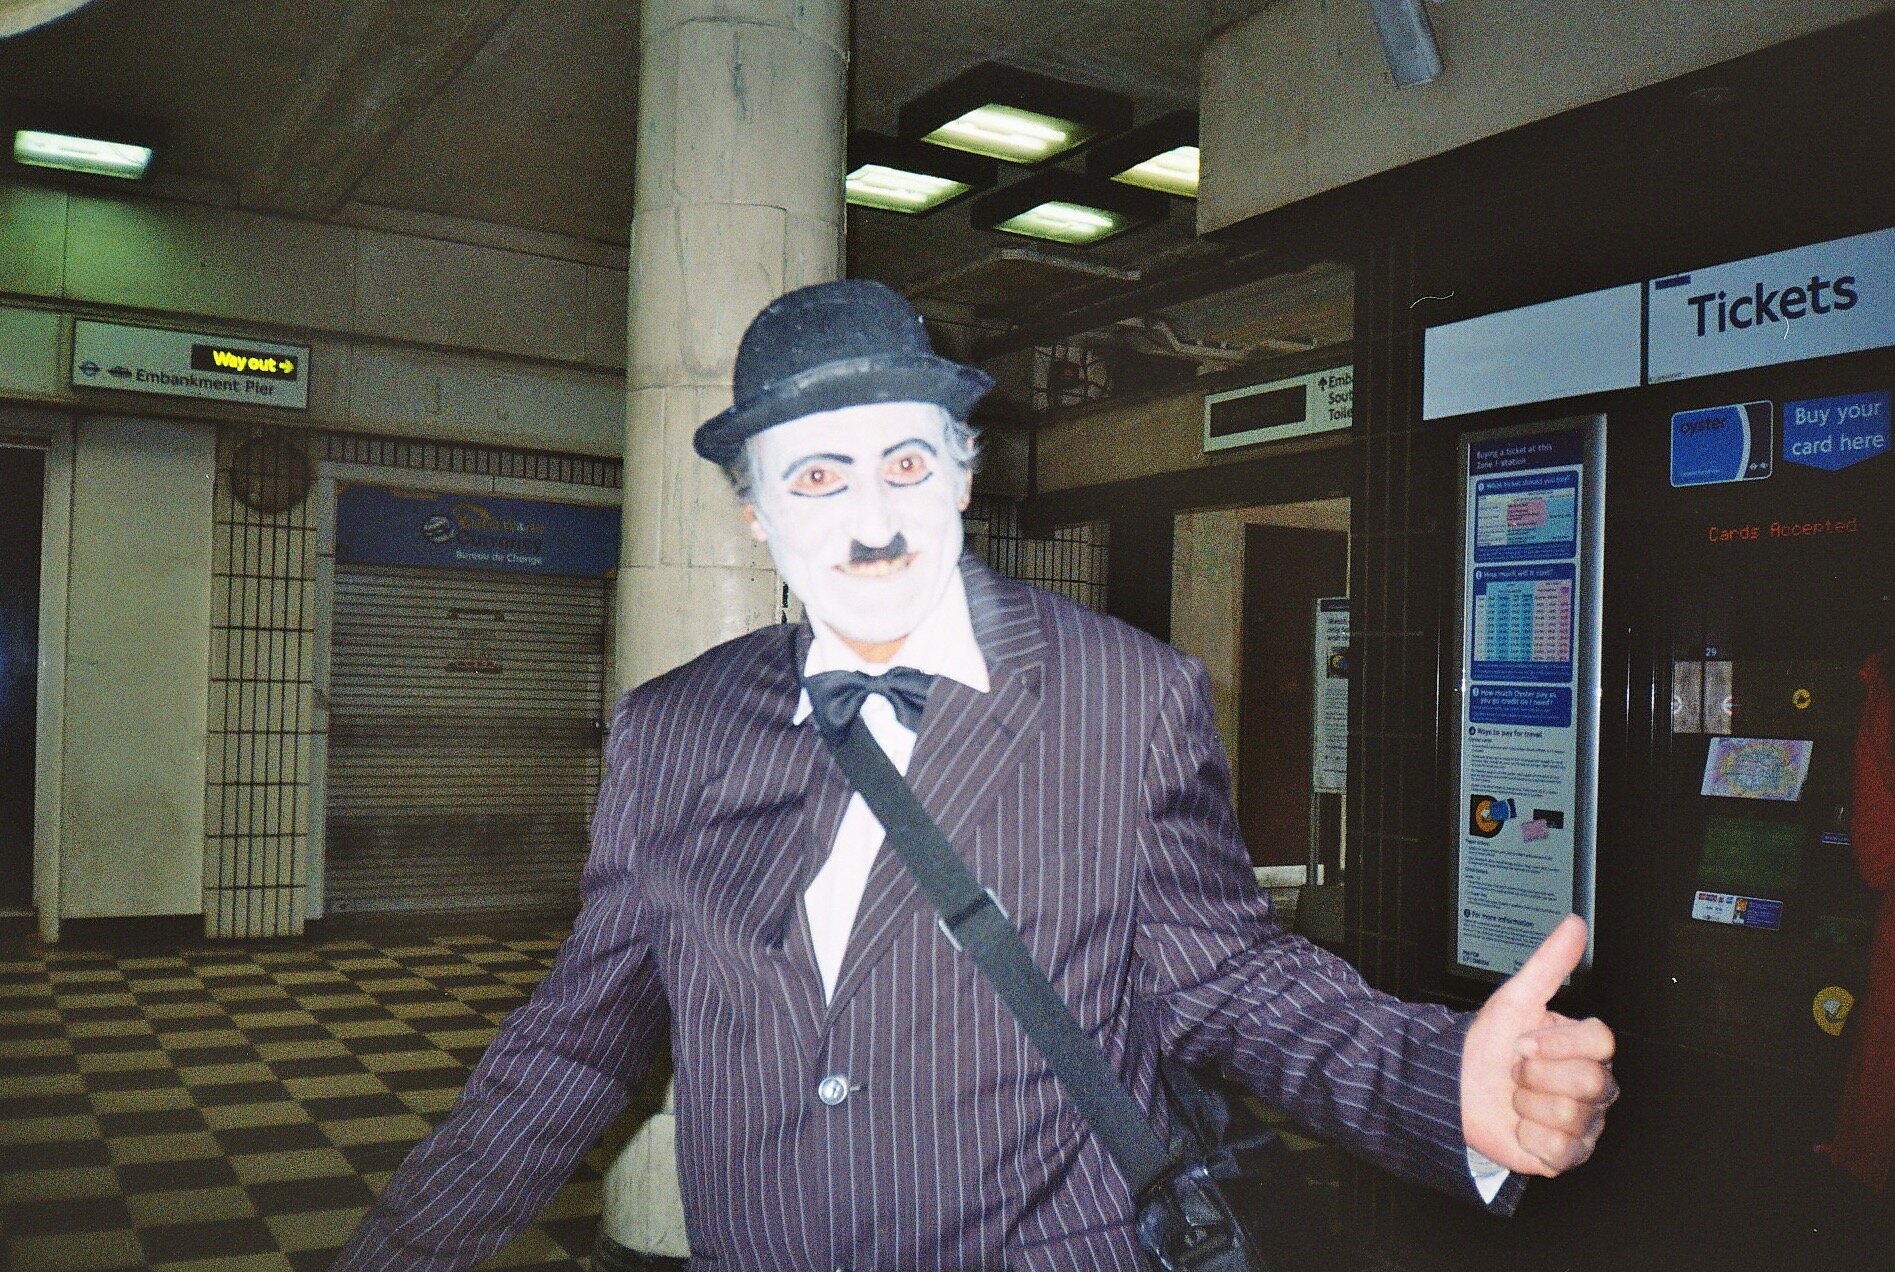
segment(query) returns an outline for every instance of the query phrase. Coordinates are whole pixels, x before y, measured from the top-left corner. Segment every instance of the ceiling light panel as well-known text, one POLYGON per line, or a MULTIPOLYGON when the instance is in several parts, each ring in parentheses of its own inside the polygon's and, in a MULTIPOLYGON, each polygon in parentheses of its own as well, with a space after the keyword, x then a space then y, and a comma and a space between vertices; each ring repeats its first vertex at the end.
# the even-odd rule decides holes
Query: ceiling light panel
POLYGON ((1169 113, 1094 147, 1087 157, 1087 173, 1092 176, 1180 197, 1197 198, 1199 179, 1198 114, 1190 110, 1169 113))
POLYGON ((1119 94, 994 63, 981 63, 902 106, 898 131, 902 137, 1024 165, 1037 165, 1131 126, 1131 101, 1119 94))
POLYGON ((15 132, 13 155, 16 162, 30 166, 137 180, 147 171, 154 153, 148 146, 31 129, 21 129, 15 132))

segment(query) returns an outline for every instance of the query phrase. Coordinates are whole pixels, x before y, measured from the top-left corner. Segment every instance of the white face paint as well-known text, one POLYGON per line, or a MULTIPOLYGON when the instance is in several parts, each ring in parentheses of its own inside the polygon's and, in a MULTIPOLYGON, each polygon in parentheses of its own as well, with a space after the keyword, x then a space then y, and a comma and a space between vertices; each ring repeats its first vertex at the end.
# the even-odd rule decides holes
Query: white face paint
POLYGON ((946 440, 947 415, 937 406, 917 401, 855 406, 801 417, 769 428, 752 440, 755 488, 745 516, 755 537, 767 544, 779 572, 810 614, 853 642, 875 645, 906 639, 939 602, 958 563, 963 537, 961 516, 969 497, 971 474, 949 456, 946 440))

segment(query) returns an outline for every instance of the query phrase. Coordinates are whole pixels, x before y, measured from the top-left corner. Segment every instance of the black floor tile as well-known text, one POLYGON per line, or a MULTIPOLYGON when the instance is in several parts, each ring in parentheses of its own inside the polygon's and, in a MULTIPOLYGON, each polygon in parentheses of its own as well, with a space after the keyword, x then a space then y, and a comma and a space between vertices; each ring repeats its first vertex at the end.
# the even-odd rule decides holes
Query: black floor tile
POLYGON ((81 1166, 105 1165, 109 1163, 108 1147, 103 1140, 82 1140, 27 1143, 8 1146, 5 1151, 5 1168, 10 1171, 50 1170, 81 1166))
POLYGON ((230 1105, 288 1101, 291 1097, 286 1089, 279 1081, 252 1081, 192 1087, 193 1102, 201 1107, 216 1107, 230 1105))
POLYGON ((66 1199, 20 1204, 5 1207, 4 1214, 6 1230, 15 1235, 39 1235, 62 1232, 96 1232, 131 1226, 130 1214, 122 1197, 66 1199))
POLYGON ((374 1204, 374 1192, 356 1175, 309 1179, 301 1179, 250 1185, 245 1190, 260 1214, 290 1214, 360 1207, 374 1204))
POLYGON ((107 1139, 144 1135, 199 1131, 204 1130, 207 1124, 202 1113, 196 1108, 171 1109, 100 1114, 98 1119, 103 1132, 107 1139))
POLYGON ((122 1190, 127 1194, 136 1193, 218 1187, 236 1183, 236 1176, 229 1162, 221 1157, 170 1162, 143 1163, 120 1166, 116 1171, 122 1190))
POLYGON ((213 1132, 213 1136, 227 1154, 238 1155, 327 1147, 329 1142, 319 1127, 312 1123, 299 1122, 276 1125, 235 1128, 213 1132))
POLYGON ((153 1263, 202 1259, 260 1253, 278 1249, 274 1237, 262 1218, 241 1218, 225 1220, 190 1222, 143 1229, 138 1234, 148 1259, 153 1263))
POLYGON ((408 1106, 392 1093, 305 1099, 302 1103, 305 1109, 318 1123, 374 1117, 399 1116, 410 1112, 408 1106))

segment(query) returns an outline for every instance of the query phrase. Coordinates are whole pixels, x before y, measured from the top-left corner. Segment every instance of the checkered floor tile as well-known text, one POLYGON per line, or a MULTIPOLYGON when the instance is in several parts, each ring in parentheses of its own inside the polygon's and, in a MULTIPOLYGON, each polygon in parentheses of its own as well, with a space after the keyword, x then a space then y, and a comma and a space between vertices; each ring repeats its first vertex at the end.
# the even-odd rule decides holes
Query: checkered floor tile
MULTIPOLYGON (((545 975, 562 934, 550 930, 520 939, 466 934, 245 946, 217 943, 163 953, 59 949, 0 961, 0 1268, 37 1272, 146 1268, 198 1272, 322 1269, 410 1147, 445 1116, 500 1021, 545 975)), ((596 1148, 536 1225, 485 1266, 580 1270, 596 1231, 604 1151, 596 1148)))

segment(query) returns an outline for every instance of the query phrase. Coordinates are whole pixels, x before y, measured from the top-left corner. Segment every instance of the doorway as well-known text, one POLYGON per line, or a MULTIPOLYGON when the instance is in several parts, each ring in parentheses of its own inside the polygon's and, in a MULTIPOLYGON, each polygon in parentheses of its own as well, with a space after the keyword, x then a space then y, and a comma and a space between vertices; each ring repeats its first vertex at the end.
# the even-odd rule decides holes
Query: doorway
POLYGON ((46 459, 43 449, 0 444, 0 912, 27 912, 33 904, 35 781, 37 765, 37 727, 41 545, 46 459))

